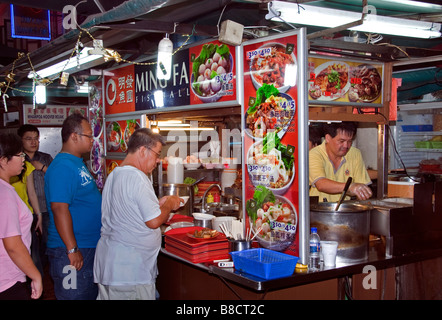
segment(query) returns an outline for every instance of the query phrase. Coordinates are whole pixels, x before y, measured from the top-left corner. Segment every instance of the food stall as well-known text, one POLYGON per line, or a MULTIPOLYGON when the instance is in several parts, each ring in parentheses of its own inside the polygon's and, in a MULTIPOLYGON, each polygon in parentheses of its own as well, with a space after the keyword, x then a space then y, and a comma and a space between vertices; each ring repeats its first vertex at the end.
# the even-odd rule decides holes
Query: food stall
MULTIPOLYGON (((221 231, 202 239, 195 234, 202 227, 171 228, 170 223, 165 228, 164 244, 158 260, 160 273, 157 286, 164 299, 198 299, 245 298, 280 298, 287 294, 291 297, 318 298, 318 290, 327 289, 323 298, 341 298, 349 277, 362 274, 367 263, 383 272, 389 287, 394 286, 394 276, 392 268, 423 259, 437 258, 440 252, 433 251, 425 255, 414 255, 402 259, 391 253, 399 248, 390 247, 387 256, 384 247, 367 248, 367 259, 312 273, 305 268, 308 260, 308 240, 310 224, 310 204, 308 194, 308 156, 307 148, 309 116, 315 118, 315 107, 330 106, 344 107, 357 105, 361 108, 384 107, 388 101, 389 79, 388 68, 382 63, 366 64, 363 60, 307 56, 305 29, 300 29, 278 35, 245 42, 238 48, 215 40, 183 48, 174 55, 171 80, 156 79, 156 65, 150 62, 126 65, 103 72, 103 81, 97 84, 90 98, 97 110, 104 105, 103 119, 96 131, 103 129, 101 143, 97 143, 95 155, 106 161, 98 163, 96 171, 104 178, 123 160, 130 134, 139 127, 158 128, 161 121, 177 121, 196 130, 167 131, 166 145, 161 156, 182 158, 196 157, 205 167, 188 166, 180 179, 191 177, 201 187, 175 222, 191 222, 193 212, 212 213, 208 200, 212 189, 219 189, 218 196, 226 196, 228 190, 220 186, 225 169, 232 170, 239 164, 239 183, 232 194, 241 200, 235 221, 240 221, 238 237, 221 231), (289 257, 297 257, 288 276, 274 273, 261 277, 230 263, 231 240, 250 240, 256 232, 251 250, 264 249, 289 257), (320 85, 324 69, 333 69, 345 85, 337 90, 320 85), (365 96, 358 87, 367 71, 378 84, 365 96), (199 290, 203 283, 212 285, 214 294, 210 296, 199 290), (268 67, 278 59, 280 65, 273 78, 268 67), (202 123, 213 125, 209 133, 198 131, 202 123), (278 81, 284 73, 296 76, 286 83, 278 81), (271 215, 266 204, 270 202, 274 207, 271 215), (340 78, 344 73, 351 74, 345 81, 340 78), (240 135, 234 135, 239 125, 240 135), (275 159, 282 165, 275 167, 275 159), (273 213, 279 209, 277 218, 273 213), (198 208, 198 199, 203 203, 198 208)), ((159 194, 164 190, 169 171, 163 162, 152 177, 159 194)), ((390 229, 385 231, 386 238, 405 239, 409 230, 394 234, 390 229)), ((222 200, 214 200, 215 211, 223 211, 222 200)), ((403 205, 402 210, 410 210, 410 205, 403 205)), ((376 115, 369 119, 383 119, 376 115)))

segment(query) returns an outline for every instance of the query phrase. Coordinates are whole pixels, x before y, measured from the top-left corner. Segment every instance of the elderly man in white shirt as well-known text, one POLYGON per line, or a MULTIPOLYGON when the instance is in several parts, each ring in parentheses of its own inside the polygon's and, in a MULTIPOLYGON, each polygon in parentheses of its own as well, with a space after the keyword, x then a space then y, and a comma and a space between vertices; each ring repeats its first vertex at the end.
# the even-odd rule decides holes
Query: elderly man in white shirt
POLYGON ((98 300, 151 300, 155 299, 155 283, 157 275, 157 256, 161 246, 161 232, 159 228, 168 219, 170 212, 179 208, 181 200, 178 196, 168 196, 158 199, 155 194, 152 184, 147 175, 151 173, 157 165, 164 142, 159 134, 155 134, 149 129, 143 128, 135 131, 128 143, 128 153, 121 165, 113 170, 107 179, 103 190, 102 205, 102 222, 101 237, 97 245, 94 268, 94 278, 99 288, 98 300))

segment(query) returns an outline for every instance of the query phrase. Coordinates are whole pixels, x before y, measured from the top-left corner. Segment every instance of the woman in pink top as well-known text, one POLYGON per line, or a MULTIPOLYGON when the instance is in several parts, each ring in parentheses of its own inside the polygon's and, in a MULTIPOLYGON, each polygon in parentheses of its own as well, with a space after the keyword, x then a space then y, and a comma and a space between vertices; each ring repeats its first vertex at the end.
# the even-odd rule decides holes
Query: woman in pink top
POLYGON ((21 140, 17 135, 11 134, 0 134, 0 141, 0 241, 0 300, 5 299, 37 299, 41 296, 43 288, 42 283, 42 276, 34 264, 30 254, 32 214, 28 208, 15 191, 14 187, 9 184, 10 178, 17 175, 22 171, 25 155, 22 151, 22 144, 21 140), (31 279, 31 292, 26 282, 26 275, 31 279))

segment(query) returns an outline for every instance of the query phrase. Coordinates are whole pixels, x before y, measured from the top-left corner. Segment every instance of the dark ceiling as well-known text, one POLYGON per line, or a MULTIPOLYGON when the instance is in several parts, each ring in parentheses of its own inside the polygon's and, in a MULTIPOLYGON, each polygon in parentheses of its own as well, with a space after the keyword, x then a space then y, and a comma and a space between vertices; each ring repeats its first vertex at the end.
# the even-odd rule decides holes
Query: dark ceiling
MULTIPOLYGON (((152 56, 156 53, 158 43, 165 33, 170 33, 175 46, 182 44, 187 39, 187 35, 192 34, 188 43, 199 41, 208 37, 217 37, 220 22, 228 19, 240 23, 245 27, 243 37, 249 39, 290 30, 292 27, 285 23, 266 20, 268 0, 132 0, 128 1, 108 0, 47 0, 43 1, 27 0, 19 0, 12 3, 30 7, 35 7, 60 12, 68 5, 76 5, 79 23, 83 28, 87 28, 92 36, 97 39, 102 39, 105 47, 115 50, 125 59, 132 61, 152 56)), ((389 61, 419 59, 395 67, 396 71, 418 67, 434 66, 442 63, 442 40, 438 39, 423 40, 384 36, 382 41, 375 44, 353 43, 337 40, 340 36, 347 36, 349 32, 344 30, 337 33, 324 34, 319 37, 312 37, 312 34, 322 30, 307 26, 310 50, 340 53, 343 49, 350 55, 358 55, 362 52, 369 53, 374 60, 389 61)), ((430 9, 411 9, 403 3, 390 0, 368 0, 368 4, 376 6, 377 14, 436 22, 442 22, 442 6, 439 0, 412 1, 437 5, 430 9)), ((54 64, 54 60, 47 57, 67 58, 71 53, 79 34, 79 30, 71 30, 42 47, 30 53, 33 64, 43 66, 46 61, 54 64)), ((314 5, 361 12, 363 0, 349 0, 319 1, 298 0, 285 2, 314 5)), ((31 68, 25 57, 15 63, 16 80, 20 83, 21 79, 25 79, 31 68)), ((0 69, 0 78, 5 76, 11 68, 11 63, 0 69)), ((84 32, 81 40, 85 45, 92 39, 84 32)), ((111 68, 117 62, 111 61, 101 68, 111 68)))

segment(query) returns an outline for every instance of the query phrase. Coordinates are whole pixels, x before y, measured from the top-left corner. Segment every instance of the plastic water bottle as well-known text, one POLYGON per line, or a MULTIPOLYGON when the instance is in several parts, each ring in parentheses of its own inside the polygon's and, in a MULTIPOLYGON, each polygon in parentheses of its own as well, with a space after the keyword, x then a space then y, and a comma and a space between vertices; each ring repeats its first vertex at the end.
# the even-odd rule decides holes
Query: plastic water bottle
POLYGON ((309 241, 310 252, 309 257, 309 269, 312 271, 319 271, 320 267, 320 238, 317 232, 317 228, 312 226, 309 241))

